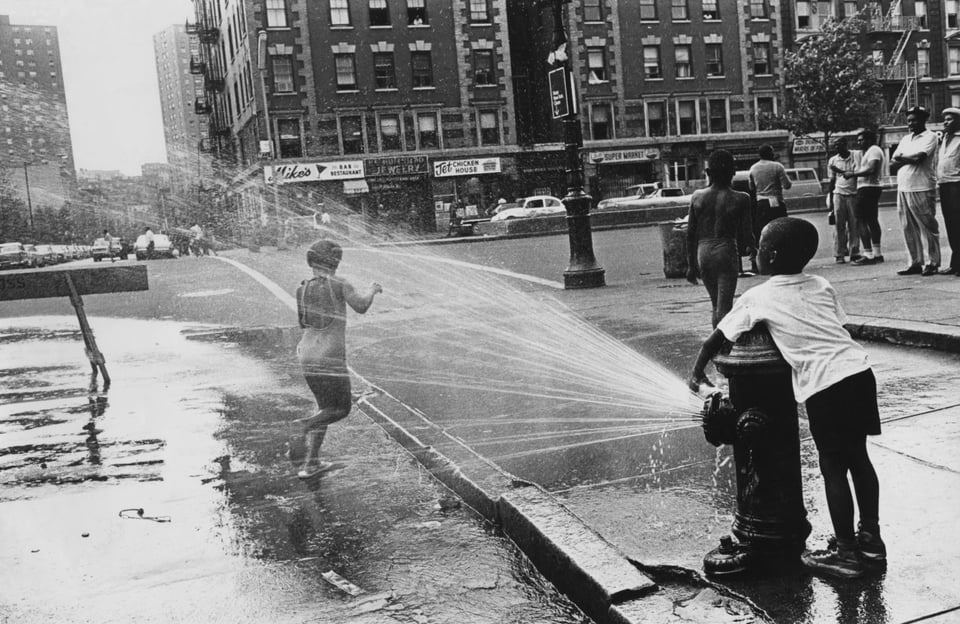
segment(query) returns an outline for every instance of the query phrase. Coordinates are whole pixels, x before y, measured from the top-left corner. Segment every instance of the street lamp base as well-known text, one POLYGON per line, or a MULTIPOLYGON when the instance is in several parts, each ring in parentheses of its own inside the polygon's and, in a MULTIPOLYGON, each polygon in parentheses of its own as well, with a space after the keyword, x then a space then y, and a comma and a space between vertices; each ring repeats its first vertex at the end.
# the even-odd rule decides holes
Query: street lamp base
POLYGON ((580 289, 601 287, 605 286, 605 270, 600 268, 584 270, 566 270, 563 275, 565 289, 580 289))

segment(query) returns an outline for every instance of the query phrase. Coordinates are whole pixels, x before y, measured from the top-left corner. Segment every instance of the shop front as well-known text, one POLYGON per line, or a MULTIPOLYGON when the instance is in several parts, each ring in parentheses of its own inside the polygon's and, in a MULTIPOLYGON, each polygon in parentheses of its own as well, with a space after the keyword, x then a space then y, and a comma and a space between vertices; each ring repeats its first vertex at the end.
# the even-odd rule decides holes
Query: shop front
POLYGON ((516 155, 516 176, 511 180, 512 184, 503 195, 508 199, 533 195, 551 195, 561 198, 566 194, 566 159, 564 150, 554 150, 550 151, 521 152, 516 155))
POLYGON ((454 220, 484 216, 488 209, 494 206, 503 195, 504 179, 504 160, 500 157, 479 157, 451 160, 433 160, 433 172, 431 183, 434 219, 437 229, 444 229, 454 220))
POLYGON ((658 146, 627 149, 589 151, 586 156, 587 172, 589 179, 589 185, 596 201, 608 197, 617 197, 626 195, 629 186, 660 181, 662 173, 660 169, 662 153, 658 146))
POLYGON ((392 227, 401 228, 408 228, 416 232, 432 232, 437 229, 434 220, 432 200, 429 185, 429 165, 427 156, 403 155, 391 157, 364 160, 365 179, 370 192, 360 200, 369 205, 368 212, 378 220, 392 227))

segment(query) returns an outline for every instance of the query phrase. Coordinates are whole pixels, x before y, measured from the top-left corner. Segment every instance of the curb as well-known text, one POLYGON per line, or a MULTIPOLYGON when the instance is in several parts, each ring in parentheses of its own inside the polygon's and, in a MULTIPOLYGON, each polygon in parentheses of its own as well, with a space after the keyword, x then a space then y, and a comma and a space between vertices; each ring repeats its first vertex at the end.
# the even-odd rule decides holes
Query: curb
POLYGON ((927 322, 850 315, 846 327, 854 338, 860 340, 886 343, 905 346, 936 349, 945 352, 960 353, 960 327, 927 322))

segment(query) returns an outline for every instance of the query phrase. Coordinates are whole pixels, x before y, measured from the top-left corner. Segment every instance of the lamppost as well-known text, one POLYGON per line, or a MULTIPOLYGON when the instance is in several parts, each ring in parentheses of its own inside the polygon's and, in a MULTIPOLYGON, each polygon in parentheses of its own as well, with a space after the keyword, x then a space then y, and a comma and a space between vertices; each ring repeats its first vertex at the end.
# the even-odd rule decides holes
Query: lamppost
POLYGON ((553 116, 563 120, 565 154, 566 194, 563 200, 566 209, 570 250, 569 266, 564 272, 564 289, 591 288, 605 286, 604 269, 598 265, 593 250, 590 217, 591 197, 583 191, 583 166, 580 152, 583 145, 582 131, 573 76, 571 69, 569 43, 564 23, 563 10, 570 0, 537 0, 535 6, 541 9, 548 6, 553 10, 553 50, 547 60, 554 68, 549 73, 553 116))
POLYGON ((593 160, 595 171, 594 178, 596 186, 596 199, 598 204, 603 198, 601 171, 601 166, 604 160, 604 156, 596 156, 593 160))
POLYGON ((267 140, 269 144, 269 156, 271 163, 273 196, 277 225, 277 250, 285 249, 284 236, 279 197, 279 182, 276 169, 276 152, 273 137, 272 122, 270 116, 266 77, 267 71, 267 53, 268 35, 267 30, 261 28, 258 32, 258 67, 260 74, 267 140))
POLYGON ((29 218, 28 223, 31 237, 34 235, 34 221, 30 189, 28 167, 30 163, 25 162, 23 163, 25 182, 25 191, 28 207, 28 216, 29 218))

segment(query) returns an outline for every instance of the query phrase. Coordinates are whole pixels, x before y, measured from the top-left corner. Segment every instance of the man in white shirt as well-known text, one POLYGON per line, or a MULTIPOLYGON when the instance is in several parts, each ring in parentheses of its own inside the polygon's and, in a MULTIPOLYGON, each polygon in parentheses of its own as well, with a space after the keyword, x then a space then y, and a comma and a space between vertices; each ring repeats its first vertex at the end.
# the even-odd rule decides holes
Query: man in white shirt
POLYGON ((943 110, 943 136, 938 154, 937 173, 939 184, 941 208, 947 236, 951 251, 951 260, 949 265, 939 272, 943 274, 960 276, 960 135, 957 134, 960 129, 960 108, 951 107, 943 110))
POLYGON ((910 262, 907 267, 897 272, 898 275, 920 274, 924 276, 936 275, 940 265, 939 228, 935 215, 936 197, 936 181, 935 166, 937 147, 937 135, 925 128, 929 113, 925 108, 917 106, 907 111, 908 134, 902 138, 892 158, 892 162, 897 166, 897 206, 910 262), (928 262, 924 265, 924 248, 928 262))
POLYGON ((860 235, 859 226, 854 211, 857 189, 856 179, 843 175, 860 169, 860 152, 849 150, 846 137, 835 140, 834 146, 837 152, 828 162, 828 169, 831 174, 832 193, 830 197, 835 219, 835 256, 837 264, 844 263, 848 252, 851 261, 856 261, 860 256, 860 235))

